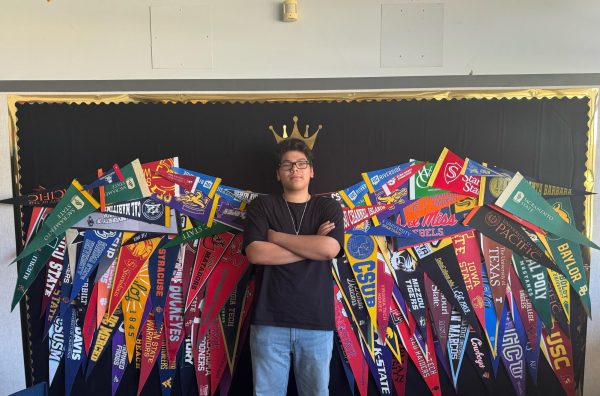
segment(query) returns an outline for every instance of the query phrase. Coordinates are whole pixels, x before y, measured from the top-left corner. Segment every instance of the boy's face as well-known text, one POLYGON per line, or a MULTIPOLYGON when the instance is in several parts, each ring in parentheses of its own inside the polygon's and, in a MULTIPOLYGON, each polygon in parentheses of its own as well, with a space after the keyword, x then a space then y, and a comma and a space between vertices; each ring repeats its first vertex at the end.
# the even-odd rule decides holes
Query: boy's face
POLYGON ((280 181, 283 187, 284 191, 300 191, 304 190, 308 191, 309 180, 314 177, 314 170, 303 152, 297 151, 288 151, 282 155, 280 166, 277 171, 277 180, 280 181), (304 169, 300 169, 299 166, 308 163, 308 166, 304 169))

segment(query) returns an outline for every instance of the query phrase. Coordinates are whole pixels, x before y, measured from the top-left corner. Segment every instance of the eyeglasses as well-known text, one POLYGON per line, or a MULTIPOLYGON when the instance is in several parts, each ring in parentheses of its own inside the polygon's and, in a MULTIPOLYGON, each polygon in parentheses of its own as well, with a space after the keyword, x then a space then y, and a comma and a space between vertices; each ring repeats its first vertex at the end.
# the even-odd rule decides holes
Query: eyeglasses
POLYGON ((298 160, 300 161, 293 162, 289 161, 285 161, 279 164, 279 166, 282 170, 287 171, 291 171, 295 165, 297 168, 302 170, 308 168, 310 164, 310 162, 306 160, 298 160))

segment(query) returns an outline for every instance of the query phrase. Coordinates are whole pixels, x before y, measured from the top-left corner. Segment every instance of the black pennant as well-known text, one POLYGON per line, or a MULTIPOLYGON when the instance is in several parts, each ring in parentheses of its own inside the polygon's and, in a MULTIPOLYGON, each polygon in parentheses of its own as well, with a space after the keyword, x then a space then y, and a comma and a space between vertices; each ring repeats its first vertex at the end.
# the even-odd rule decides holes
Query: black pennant
POLYGON ((556 272, 562 273, 556 264, 549 258, 546 255, 527 234, 518 223, 504 215, 486 206, 474 208, 462 223, 469 225, 488 237, 522 256, 527 257, 556 272))

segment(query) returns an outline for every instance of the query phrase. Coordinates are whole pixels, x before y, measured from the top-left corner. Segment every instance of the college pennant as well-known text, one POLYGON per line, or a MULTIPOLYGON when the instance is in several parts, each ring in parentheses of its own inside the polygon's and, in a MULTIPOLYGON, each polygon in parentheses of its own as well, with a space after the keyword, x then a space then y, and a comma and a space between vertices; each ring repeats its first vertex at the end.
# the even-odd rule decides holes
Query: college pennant
MULTIPOLYGON (((580 245, 562 238, 550 234, 546 236, 547 244, 554 260, 563 273, 567 278, 582 302, 587 314, 591 317, 591 306, 589 292, 589 286, 587 277, 583 262, 582 254, 580 245)), ((570 224, 574 224, 574 216, 572 206, 569 198, 550 198, 548 200, 557 214, 570 224)))
POLYGON ((156 328, 156 323, 154 319, 154 315, 152 311, 150 311, 148 318, 145 322, 142 331, 142 355, 140 377, 138 385, 137 394, 139 396, 157 360, 160 353, 163 341, 161 330, 156 328))
POLYGON ((506 318, 502 340, 501 354, 504 365, 509 376, 515 391, 518 396, 524 396, 526 391, 526 382, 525 359, 524 360, 525 353, 524 349, 519 338, 519 335, 514 325, 511 315, 506 315, 506 318))
POLYGON ((360 224, 346 231, 347 234, 358 234, 375 236, 379 236, 401 238, 406 238, 409 240, 416 237, 416 234, 415 234, 396 222, 391 220, 394 216, 380 221, 378 226, 375 226, 372 219, 368 219, 360 224))
POLYGON ((112 363, 111 370, 112 379, 111 396, 115 395, 120 383, 128 363, 128 359, 125 341, 125 336, 123 324, 122 322, 112 339, 111 350, 112 363))
POLYGON ((197 346, 195 352, 196 359, 195 360, 197 391, 199 396, 211 396, 210 382, 211 368, 210 339, 209 334, 206 334, 205 336, 198 340, 197 346))
MULTIPOLYGON (((415 365, 427 385, 433 396, 441 396, 441 389, 439 379, 439 375, 436 360, 434 353, 428 353, 426 356, 421 349, 414 333, 410 331, 407 323, 401 314, 394 315, 395 320, 395 324, 400 335, 403 344, 409 356, 415 365)), ((429 325, 427 337, 431 345, 431 350, 433 350, 433 337, 431 333, 431 328, 429 325)), ((400 312, 397 304, 392 310, 392 312, 400 312)))
POLYGON ((133 244, 122 246, 117 260, 117 264, 109 302, 108 313, 110 316, 122 300, 141 268, 147 261, 157 247, 161 239, 159 238, 155 238, 146 240, 133 244))
POLYGON ((69 228, 83 217, 97 209, 99 205, 93 197, 86 192, 77 180, 73 180, 63 197, 52 212, 47 216, 38 233, 33 237, 20 253, 12 262, 18 261, 30 255, 40 248, 58 238, 69 228))
POLYGON ((386 195, 385 191, 380 189, 370 194, 364 195, 364 202, 368 205, 390 205, 389 207, 374 215, 372 218, 374 225, 378 225, 385 219, 398 213, 410 203, 408 199, 408 182, 406 182, 399 186, 390 195, 386 195))
POLYGON ((464 223, 474 228, 481 233, 504 246, 514 252, 535 261, 548 268, 558 272, 560 271, 556 264, 550 259, 546 255, 536 244, 521 227, 518 223, 486 206, 482 206, 473 209, 469 215, 465 218, 464 223))
MULTIPOLYGON (((118 231, 144 232, 166 234, 177 234, 176 214, 170 210, 168 215, 165 209, 164 217, 160 217, 155 221, 149 223, 142 213, 141 220, 138 220, 104 212, 92 212, 72 226, 79 229, 94 229, 118 231)), ((153 200, 152 204, 157 204, 153 200)))
POLYGON ((47 190, 43 188, 40 188, 41 191, 36 191, 26 194, 0 200, 0 204, 7 204, 24 206, 43 207, 53 207, 60 201, 65 194, 67 190, 66 188, 59 188, 47 190))
MULTIPOLYGON (((65 303, 61 297, 63 294, 63 283, 65 282, 70 283, 70 272, 68 269, 68 255, 65 255, 64 257, 62 273, 61 274, 61 278, 57 286, 54 290, 50 298, 49 304, 45 314, 44 329, 43 335, 46 336, 54 320, 60 317, 60 312, 61 308, 65 303)), ((64 300, 68 302, 68 297, 64 300)))
POLYGON ((344 232, 359 225, 363 223, 370 218, 375 216, 392 208, 393 204, 377 204, 370 206, 356 206, 352 209, 347 208, 343 208, 344 232))
POLYGON ((442 189, 428 186, 428 183, 434 168, 435 164, 430 162, 426 162, 423 167, 416 172, 409 180, 409 193, 410 200, 415 200, 419 199, 423 197, 435 195, 440 194, 446 192, 442 189))
POLYGON ((368 388, 368 366, 366 360, 363 358, 361 350, 361 343, 359 339, 356 335, 356 331, 344 306, 344 299, 338 285, 334 284, 334 294, 335 298, 334 302, 336 330, 343 354, 347 361, 352 371, 354 380, 361 396, 366 396, 368 388))
POLYGON ((432 280, 451 302, 452 306, 458 309, 476 331, 479 331, 478 320, 471 302, 466 288, 451 240, 447 239, 450 243, 426 256, 420 257, 418 263, 432 280))
POLYGON ((481 268, 481 261, 479 245, 477 235, 473 229, 472 230, 452 236, 452 240, 455 252, 463 279, 472 305, 480 324, 485 328, 485 320, 484 297, 481 268))
POLYGON ((403 224, 412 222, 428 214, 437 212, 444 208, 459 202, 465 198, 466 196, 450 192, 439 194, 431 196, 427 196, 411 202, 403 208, 401 213, 403 224))
POLYGON ((468 341, 466 347, 466 352, 469 359, 473 364, 484 385, 488 391, 489 394, 493 394, 492 387, 493 368, 491 366, 491 362, 490 357, 487 352, 488 348, 484 345, 485 341, 480 333, 479 333, 469 326, 469 332, 468 341))
POLYGON ((118 306, 112 316, 106 313, 101 322, 96 334, 92 348, 88 357, 88 362, 85 375, 87 379, 104 352, 111 339, 123 321, 123 315, 120 306, 118 306))
POLYGON ((517 172, 506 188, 496 202, 496 205, 562 238, 596 249, 600 249, 600 247, 584 236, 571 224, 565 221, 560 215, 556 213, 551 205, 525 180, 521 174, 517 172))
POLYGON ((427 186, 441 188, 447 191, 453 192, 473 197, 479 197, 480 177, 461 175, 461 171, 464 164, 464 160, 446 148, 444 147, 428 181, 427 186))
POLYGON ((433 330, 436 335, 439 342, 443 359, 447 358, 447 346, 448 332, 452 308, 445 296, 431 280, 425 275, 424 282, 427 295, 427 299, 429 303, 429 309, 433 322, 433 330))
POLYGON ((84 186, 84 190, 91 190, 97 188, 102 187, 117 181, 122 182, 124 181, 124 177, 121 171, 119 166, 115 163, 112 167, 112 171, 111 171, 100 176, 94 181, 84 186))
POLYGON ((63 274, 63 263, 65 254, 66 244, 65 238, 62 238, 56 248, 52 251, 51 255, 46 264, 46 278, 44 292, 40 309, 40 315, 44 314, 53 295, 55 290, 60 286, 63 274))
POLYGON ((552 312, 552 317, 559 325, 568 336, 570 331, 568 320, 564 311, 555 292, 553 287, 548 287, 548 293, 550 300, 550 308, 552 312))
POLYGON ((343 258, 334 259, 332 272, 335 280, 340 290, 346 304, 347 312, 355 325, 357 332, 357 337, 361 337, 365 345, 372 349, 372 340, 371 324, 372 322, 369 315, 367 306, 361 296, 359 286, 346 256, 341 257, 343 258))
POLYGON ((543 338, 542 349, 551 367, 562 386, 567 396, 574 396, 576 393, 574 372, 572 363, 573 359, 571 342, 568 336, 560 326, 554 321, 550 331, 545 328, 542 330, 543 338))
POLYGON ((484 301, 485 323, 484 322, 485 335, 488 341, 492 355, 492 362, 497 358, 498 343, 499 341, 498 335, 499 329, 499 318, 496 313, 491 288, 489 281, 485 264, 482 263, 482 280, 484 295, 484 301))
POLYGON ((485 235, 481 235, 481 243, 482 251, 493 298, 496 314, 499 317, 502 311, 505 301, 510 269, 512 257, 512 251, 494 240, 489 238, 485 235))
POLYGON ((570 322, 570 307, 571 303, 570 298, 570 285, 567 280, 563 275, 553 271, 547 270, 550 280, 552 284, 554 293, 556 296, 564 313, 566 320, 567 326, 570 322))
POLYGON ((172 391, 177 369, 176 360, 170 361, 167 352, 166 344, 164 342, 161 348, 159 364, 159 375, 161 387, 161 396, 170 396, 172 391))
POLYGON ((513 253, 513 260, 515 268, 522 285, 541 320, 547 328, 551 328, 552 324, 549 289, 548 286, 546 269, 538 263, 513 253))
POLYGON ((174 271, 170 280, 166 300, 164 321, 166 344, 165 342, 166 353, 169 365, 176 363, 177 354, 181 347, 185 336, 183 323, 184 305, 183 272, 183 261, 184 257, 181 251, 177 249, 179 254, 175 263, 174 271))
POLYGON ((234 239, 235 235, 229 231, 224 233, 202 238, 197 252, 192 275, 186 299, 185 310, 187 311, 192 301, 203 287, 212 272, 234 239))
POLYGON ((344 249, 350 265, 356 279, 358 288, 367 308, 371 322, 376 324, 377 316, 376 312, 377 302, 376 290, 377 270, 377 255, 378 251, 376 242, 374 237, 359 235, 346 235, 344 237, 344 249))
POLYGON ((161 328, 163 321, 165 304, 169 288, 169 284, 172 278, 172 275, 176 265, 179 254, 179 246, 175 246, 167 249, 164 248, 164 244, 169 240, 165 237, 161 242, 158 247, 150 257, 148 261, 148 268, 150 276, 150 282, 152 293, 152 300, 156 324, 157 328, 161 328))
MULTIPOLYGON (((392 264, 397 282, 398 288, 404 297, 415 321, 419 332, 425 342, 427 342, 427 333, 426 329, 427 323, 427 314, 426 307, 424 275, 423 267, 416 263, 414 259, 405 251, 394 252, 392 256, 392 264)), ((410 323, 408 316, 406 320, 410 323)))
POLYGON ((395 391, 397 396, 406 396, 407 369, 408 366, 407 361, 407 354, 405 349, 401 347, 401 360, 393 358, 392 365, 392 378, 395 391))
POLYGON ((62 318, 60 316, 55 318, 55 319, 50 326, 48 334, 48 366, 49 374, 48 381, 49 385, 52 385, 54 379, 59 366, 64 354, 65 348, 63 322, 62 318))
POLYGON ((210 326, 212 327, 221 309, 232 291, 248 269, 249 263, 245 255, 241 253, 243 239, 242 234, 237 234, 233 240, 211 275, 207 281, 205 300, 199 330, 199 337, 203 336, 210 326))
POLYGON ((172 171, 170 173, 165 169, 160 169, 154 173, 157 175, 183 188, 187 191, 194 193, 197 187, 200 180, 197 176, 176 173, 172 171))
POLYGON ((219 313, 219 317, 220 329, 223 334, 224 345, 227 356, 230 373, 233 373, 235 358, 237 354, 237 350, 239 345, 239 339, 241 328, 243 324, 242 312, 252 298, 249 294, 254 292, 249 288, 254 287, 249 284, 251 271, 246 271, 229 296, 225 304, 219 313))
POLYGON ((136 199, 143 198, 150 196, 150 191, 146 182, 142 168, 138 158, 121 168, 121 172, 124 180, 111 183, 104 186, 104 195, 106 204, 110 204, 123 201, 128 201, 136 199))
POLYGON ((229 227, 220 223, 216 223, 210 227, 205 224, 201 224, 196 227, 183 231, 178 235, 167 243, 163 248, 168 248, 177 245, 183 244, 204 237, 211 236, 225 232, 229 230, 229 227))
POLYGON ((125 326, 125 335, 129 362, 131 362, 133 357, 135 347, 135 343, 139 333, 139 330, 143 325, 146 308, 150 291, 150 284, 148 264, 146 262, 140 270, 129 287, 121 303, 125 326))
POLYGON ((374 340, 373 357, 365 347, 363 350, 363 354, 376 385, 380 395, 387 394, 391 394, 392 362, 392 354, 389 348, 385 347, 385 339, 380 338, 379 334, 375 330, 374 335, 374 340))
POLYGON ((19 263, 18 268, 17 283, 13 295, 11 306, 11 311, 12 311, 33 283, 39 273, 54 253, 57 256, 64 256, 65 243, 64 238, 57 238, 52 240, 38 251, 34 251, 29 255, 25 256, 19 263))
POLYGON ((226 368, 228 364, 227 360, 227 356, 224 344, 223 336, 220 327, 219 320, 213 322, 207 333, 210 338, 210 382, 211 396, 214 395, 220 383, 226 368))
POLYGON ((461 172, 462 175, 480 177, 507 177, 506 174, 501 173, 495 170, 481 164, 467 157, 466 156, 461 172))
POLYGON ((208 196, 208 198, 212 199, 220 186, 221 180, 220 178, 207 175, 197 172, 177 167, 170 168, 177 174, 192 176, 196 177, 199 180, 196 184, 197 187, 203 194, 208 196))
POLYGON ((465 353, 469 336, 469 325, 466 319, 462 316, 460 311, 454 308, 453 308, 450 317, 447 344, 447 353, 450 363, 450 367, 454 389, 457 390, 458 378, 463 361, 464 353, 465 353))
POLYGON ((166 226, 170 215, 165 209, 165 205, 155 201, 150 198, 143 198, 139 199, 111 204, 106 206, 102 212, 109 214, 115 217, 122 217, 160 226, 166 226))
POLYGON ((370 194, 374 192, 388 182, 388 181, 393 180, 400 174, 412 165, 412 162, 408 162, 377 170, 374 171, 361 173, 364 182, 370 194))
POLYGON ((70 309, 67 309, 63 322, 64 338, 67 342, 65 352, 65 395, 70 396, 75 379, 83 358, 83 339, 81 335, 81 329, 77 323, 77 315, 73 305, 71 304, 70 309))
POLYGON ((389 319, 389 315, 391 303, 394 280, 384 258, 384 254, 389 257, 389 253, 386 248, 384 253, 379 253, 377 259, 377 280, 376 282, 377 304, 376 308, 377 312, 377 330, 379 335, 386 335, 389 319))
POLYGON ((353 208, 357 205, 364 205, 365 203, 364 198, 367 193, 368 195, 368 187, 364 181, 360 181, 352 186, 342 190, 338 191, 339 196, 341 197, 344 204, 349 208, 353 208))
POLYGON ((71 292, 70 300, 73 300, 92 273, 97 267, 101 259, 108 253, 108 249, 112 244, 117 236, 117 232, 112 232, 91 230, 87 230, 84 234, 84 239, 77 263, 76 270, 73 280, 73 286, 71 292))

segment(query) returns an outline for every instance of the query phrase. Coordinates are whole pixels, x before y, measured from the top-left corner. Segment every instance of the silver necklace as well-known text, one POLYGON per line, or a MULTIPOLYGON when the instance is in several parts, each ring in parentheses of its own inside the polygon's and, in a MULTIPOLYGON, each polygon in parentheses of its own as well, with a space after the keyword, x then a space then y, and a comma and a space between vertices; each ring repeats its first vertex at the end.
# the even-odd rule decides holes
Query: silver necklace
POLYGON ((286 204, 293 226, 294 231, 296 235, 298 235, 301 227, 307 206, 308 202, 310 199, 310 194, 305 202, 305 206, 302 213, 300 221, 298 225, 298 228, 296 230, 296 225, 288 203, 284 196, 283 198, 286 204))

